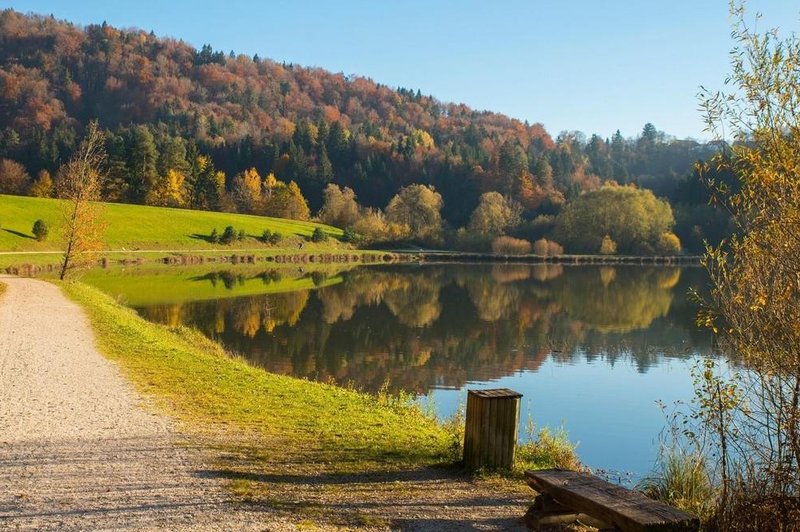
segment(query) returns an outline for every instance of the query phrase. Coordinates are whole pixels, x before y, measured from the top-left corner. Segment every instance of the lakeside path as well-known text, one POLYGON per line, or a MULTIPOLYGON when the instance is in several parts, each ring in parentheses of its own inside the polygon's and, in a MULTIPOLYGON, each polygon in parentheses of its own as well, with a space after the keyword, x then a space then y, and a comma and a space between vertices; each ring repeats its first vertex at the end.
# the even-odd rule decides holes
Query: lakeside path
POLYGON ((97 351, 87 319, 80 307, 66 299, 55 285, 31 279, 0 277, 8 289, 0 297, 0 529, 228 529, 274 529, 293 528, 276 516, 232 504, 219 479, 202 475, 201 453, 188 447, 168 418, 155 414, 119 373, 116 367, 97 351))

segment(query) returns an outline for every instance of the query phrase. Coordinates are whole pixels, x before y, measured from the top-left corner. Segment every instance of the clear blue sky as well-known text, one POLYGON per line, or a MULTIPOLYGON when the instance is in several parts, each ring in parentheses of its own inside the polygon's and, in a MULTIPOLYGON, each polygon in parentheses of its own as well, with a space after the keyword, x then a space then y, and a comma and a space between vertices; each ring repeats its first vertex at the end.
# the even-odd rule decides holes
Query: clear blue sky
MULTIPOLYGON (((578 130, 610 136, 618 127, 626 137, 638 134, 646 121, 675 136, 705 138, 696 96, 700 85, 720 88, 728 69, 728 52, 732 46, 727 0, 496 0, 407 0, 299 1, 217 0, 213 2, 181 0, 13 0, 4 3, 18 11, 48 14, 83 25, 105 21, 117 27, 134 27, 181 39, 198 47, 208 42, 216 49, 251 55, 369 77, 386 85, 419 89, 444 101, 462 102, 478 109, 495 110, 526 121, 543 123, 551 135, 563 130, 578 130)), ((751 15, 760 10, 764 15, 759 27, 779 26, 784 34, 800 29, 800 2, 785 0, 749 1, 751 15)))

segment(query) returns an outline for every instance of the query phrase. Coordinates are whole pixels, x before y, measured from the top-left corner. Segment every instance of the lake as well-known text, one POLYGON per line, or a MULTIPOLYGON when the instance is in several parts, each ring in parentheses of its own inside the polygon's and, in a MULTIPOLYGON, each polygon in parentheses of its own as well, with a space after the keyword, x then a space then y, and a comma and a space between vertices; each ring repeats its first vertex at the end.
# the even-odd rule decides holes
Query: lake
POLYGON ((637 478, 649 471, 655 459, 666 418, 656 402, 669 405, 692 398, 690 370, 698 358, 712 353, 712 336, 694 326, 695 305, 688 296, 690 289, 703 289, 707 277, 701 268, 534 265, 377 265, 346 270, 311 270, 301 267, 273 269, 261 264, 224 270, 223 265, 192 268, 139 268, 88 272, 84 280, 119 298, 148 320, 166 324, 191 326, 269 371, 376 391, 384 387, 418 394, 443 418, 452 415, 465 400, 468 388, 507 387, 523 393, 520 436, 525 438, 529 419, 538 426, 563 427, 578 446, 579 457, 590 467, 607 471, 614 478, 637 478))

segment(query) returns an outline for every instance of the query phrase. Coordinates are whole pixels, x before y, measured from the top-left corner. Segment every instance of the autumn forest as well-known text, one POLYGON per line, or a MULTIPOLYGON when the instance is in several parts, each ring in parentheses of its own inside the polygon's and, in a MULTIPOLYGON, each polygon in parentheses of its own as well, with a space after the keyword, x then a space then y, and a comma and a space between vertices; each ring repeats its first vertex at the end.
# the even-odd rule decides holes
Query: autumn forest
MULTIPOLYGON (((701 252, 705 241, 718 242, 729 230, 729 216, 709 204, 709 190, 694 167, 719 152, 720 144, 677 139, 647 123, 636 138, 624 138, 618 131, 609 138, 572 131, 551 135, 542 126, 440 100, 417 89, 387 87, 370 79, 215 50, 206 45, 198 50, 179 40, 102 24, 81 27, 46 16, 24 15, 9 9, 0 14, 0 193, 55 196, 61 167, 77 148, 90 122, 97 120, 104 136, 107 161, 104 201, 259 214, 301 219, 315 217, 346 229, 348 238, 368 244, 411 242, 463 249, 518 250, 534 242, 534 252, 672 254, 701 252)), ((733 178, 710 171, 704 175, 724 182, 733 178)))

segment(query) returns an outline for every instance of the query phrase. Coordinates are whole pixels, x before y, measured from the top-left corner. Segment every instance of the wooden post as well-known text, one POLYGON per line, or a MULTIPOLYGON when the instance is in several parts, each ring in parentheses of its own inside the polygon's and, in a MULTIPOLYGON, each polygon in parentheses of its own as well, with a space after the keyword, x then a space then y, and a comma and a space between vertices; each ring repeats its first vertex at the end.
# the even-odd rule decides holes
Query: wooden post
POLYGON ((481 468, 501 468, 510 469, 513 465, 518 432, 518 425, 521 394, 509 389, 468 390, 463 460, 467 469, 474 470, 481 468))

